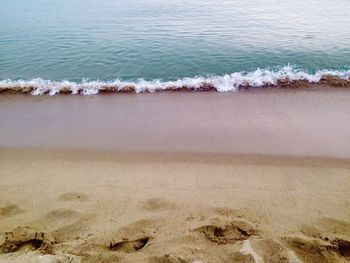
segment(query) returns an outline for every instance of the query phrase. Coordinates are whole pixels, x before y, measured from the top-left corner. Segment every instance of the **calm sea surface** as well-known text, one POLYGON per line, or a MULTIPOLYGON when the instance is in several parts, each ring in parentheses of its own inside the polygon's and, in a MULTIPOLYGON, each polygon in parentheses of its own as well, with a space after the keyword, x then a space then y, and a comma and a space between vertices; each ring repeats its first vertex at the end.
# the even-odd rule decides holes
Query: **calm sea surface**
POLYGON ((344 0, 244 0, 115 0, 0 0, 0 79, 28 79, 39 78, 58 81, 64 80, 79 81, 83 79, 102 80, 110 80, 118 78, 122 80, 134 80, 138 78, 172 80, 184 77, 219 75, 240 71, 252 71, 258 68, 278 68, 289 63, 301 69, 312 72, 321 69, 343 69, 350 65, 350 0, 344 0))

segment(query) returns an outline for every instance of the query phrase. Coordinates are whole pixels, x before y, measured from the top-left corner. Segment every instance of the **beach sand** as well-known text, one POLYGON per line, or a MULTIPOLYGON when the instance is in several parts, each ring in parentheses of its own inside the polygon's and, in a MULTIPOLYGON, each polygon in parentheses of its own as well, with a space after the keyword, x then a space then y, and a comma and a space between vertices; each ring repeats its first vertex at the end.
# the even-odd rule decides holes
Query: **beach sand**
POLYGON ((37 97, 20 95, 0 95, 0 262, 277 262, 350 262, 350 89, 325 89, 289 90, 263 90, 234 93, 188 93, 101 95, 88 97, 72 96, 37 97))

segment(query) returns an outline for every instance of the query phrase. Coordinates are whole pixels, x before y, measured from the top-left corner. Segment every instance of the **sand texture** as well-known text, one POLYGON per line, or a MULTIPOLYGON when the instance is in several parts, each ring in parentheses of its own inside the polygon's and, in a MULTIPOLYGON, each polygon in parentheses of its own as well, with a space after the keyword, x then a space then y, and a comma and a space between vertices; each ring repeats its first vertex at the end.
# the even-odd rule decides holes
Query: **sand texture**
POLYGON ((23 262, 41 254, 67 262, 72 258, 73 262, 184 262, 200 261, 205 262, 348 262, 350 253, 350 198, 349 161, 323 159, 273 158, 253 156, 169 155, 121 155, 91 152, 34 151, 2 150, 1 154, 0 229, 2 233, 0 261, 23 262))

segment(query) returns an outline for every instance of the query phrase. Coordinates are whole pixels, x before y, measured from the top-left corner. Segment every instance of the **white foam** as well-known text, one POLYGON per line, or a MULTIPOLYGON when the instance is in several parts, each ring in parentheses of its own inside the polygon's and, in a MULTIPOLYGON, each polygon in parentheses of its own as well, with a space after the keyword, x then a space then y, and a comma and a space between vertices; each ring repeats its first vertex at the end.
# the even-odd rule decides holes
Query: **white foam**
POLYGON ((173 90, 185 88, 190 89, 197 90, 203 87, 211 87, 220 92, 237 91, 240 86, 260 87, 268 85, 276 85, 279 80, 287 79, 293 81, 303 80, 312 83, 316 83, 320 81, 323 76, 328 75, 335 76, 342 79, 350 80, 350 70, 321 70, 312 74, 298 70, 288 65, 277 71, 266 69, 258 69, 252 72, 238 72, 221 76, 183 78, 175 81, 163 81, 158 79, 149 81, 141 79, 134 82, 122 81, 118 79, 111 81, 88 81, 84 80, 80 83, 69 81, 63 81, 57 82, 48 80, 44 80, 39 78, 31 80, 0 80, 0 90, 12 90, 20 92, 25 92, 30 90, 32 95, 39 95, 46 94, 53 95, 64 92, 74 94, 93 95, 105 90, 112 91, 132 90, 137 93, 161 91, 169 89, 173 90))

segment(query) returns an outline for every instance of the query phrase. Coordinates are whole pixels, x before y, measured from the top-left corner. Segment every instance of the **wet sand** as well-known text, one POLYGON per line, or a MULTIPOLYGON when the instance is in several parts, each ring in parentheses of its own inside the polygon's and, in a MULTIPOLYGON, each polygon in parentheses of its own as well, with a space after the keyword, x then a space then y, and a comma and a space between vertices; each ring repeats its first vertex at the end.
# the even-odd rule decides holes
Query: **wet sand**
POLYGON ((89 97, 60 96, 52 97, 36 97, 16 95, 0 95, 0 233, 0 262, 251 262, 348 262, 350 258, 350 113, 350 91, 343 89, 324 89, 320 90, 272 90, 235 93, 192 93, 101 95, 89 97))
POLYGON ((350 89, 310 89, 306 90, 262 90, 234 93, 184 93, 128 94, 88 96, 55 96, 5 95, 0 97, 0 147, 4 148, 77 149, 121 152, 198 153, 283 155, 290 156, 316 156, 342 158, 350 159, 350 89))

